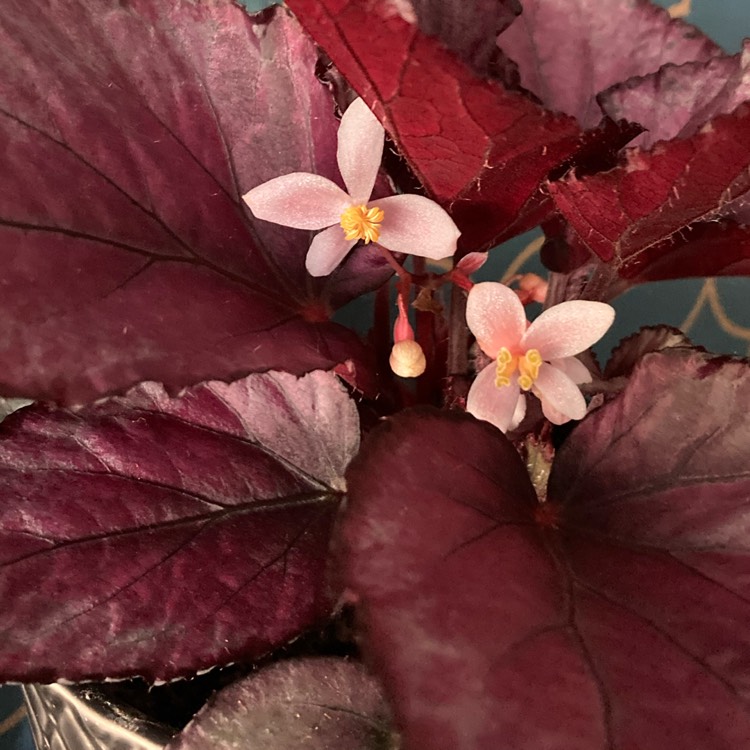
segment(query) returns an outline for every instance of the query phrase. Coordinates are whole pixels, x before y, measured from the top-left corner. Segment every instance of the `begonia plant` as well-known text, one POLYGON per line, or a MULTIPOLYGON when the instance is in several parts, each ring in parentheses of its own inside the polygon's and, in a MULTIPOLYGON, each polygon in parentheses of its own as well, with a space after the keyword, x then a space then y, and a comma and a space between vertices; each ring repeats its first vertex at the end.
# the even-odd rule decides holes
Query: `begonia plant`
POLYGON ((162 708, 173 750, 238 748, 348 750, 739 750, 750 743, 750 362, 705 351, 668 325, 634 330, 611 354, 591 351, 614 322, 613 299, 633 285, 696 276, 745 275, 750 268, 750 72, 748 50, 730 57, 695 28, 646 0, 292 0, 254 15, 230 0, 11 0, 0 11, 0 241, 3 326, 0 396, 27 401, 0 424, 0 683, 145 683, 149 694, 201 684, 217 691, 194 717, 162 708), (545 275, 492 276, 505 241, 537 226, 544 231, 545 275))

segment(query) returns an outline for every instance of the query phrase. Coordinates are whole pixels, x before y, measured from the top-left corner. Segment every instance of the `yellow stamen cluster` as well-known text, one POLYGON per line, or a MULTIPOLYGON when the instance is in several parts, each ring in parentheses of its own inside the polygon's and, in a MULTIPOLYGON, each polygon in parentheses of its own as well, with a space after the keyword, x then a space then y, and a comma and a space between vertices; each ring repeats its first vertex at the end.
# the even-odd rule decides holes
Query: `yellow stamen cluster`
POLYGON ((522 355, 513 355, 507 347, 502 347, 496 358, 496 374, 495 385, 499 388, 511 385, 510 377, 517 369, 519 373, 518 382, 520 388, 525 391, 530 390, 538 376, 539 370, 542 363, 542 359, 537 349, 531 349, 522 355))
POLYGON ((382 209, 375 207, 368 208, 364 205, 352 206, 341 214, 340 226, 344 229, 346 240, 355 240, 362 239, 367 244, 378 241, 380 233, 380 225, 385 217, 382 209))

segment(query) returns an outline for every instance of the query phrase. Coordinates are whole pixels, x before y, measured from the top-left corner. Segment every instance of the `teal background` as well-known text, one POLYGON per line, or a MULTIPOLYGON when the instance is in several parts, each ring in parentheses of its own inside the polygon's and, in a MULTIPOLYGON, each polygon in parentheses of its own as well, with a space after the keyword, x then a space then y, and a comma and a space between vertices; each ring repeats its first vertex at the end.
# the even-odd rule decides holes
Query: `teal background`
MULTIPOLYGON (((617 320, 610 335, 604 343, 606 348, 643 325, 667 323, 686 329, 694 341, 712 350, 742 355, 750 355, 750 280, 736 278, 712 280, 691 280, 644 285, 630 291, 614 302, 617 312, 617 320)), ((743 37, 750 34, 750 0, 693 0, 691 13, 686 19, 697 25, 730 52, 739 50, 743 37)), ((20 690, 11 686, 0 689, 0 750, 33 750, 33 744, 28 726, 24 720, 20 690)), ((518 263, 521 254, 539 234, 529 233, 510 242, 497 251, 490 267, 482 270, 484 278, 502 279, 512 265, 517 271, 540 270, 537 255, 530 249, 524 262, 518 263)), ((241 0, 249 10, 256 11, 271 4, 262 0, 241 0)), ((664 7, 672 5, 671 0, 659 0, 664 7)))

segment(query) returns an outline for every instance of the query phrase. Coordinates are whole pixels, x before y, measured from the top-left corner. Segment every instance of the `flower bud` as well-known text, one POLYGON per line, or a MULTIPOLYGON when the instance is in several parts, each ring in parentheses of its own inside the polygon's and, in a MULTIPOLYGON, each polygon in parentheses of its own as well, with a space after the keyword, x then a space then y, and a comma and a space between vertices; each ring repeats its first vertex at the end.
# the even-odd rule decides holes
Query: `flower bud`
POLYGON ((423 351, 420 345, 414 340, 403 340, 395 343, 392 349, 389 361, 391 369, 396 375, 406 378, 411 378, 420 376, 426 370, 426 359, 423 351))
POLYGON ((519 288, 525 295, 525 300, 522 296, 522 302, 526 304, 531 301, 543 304, 546 298, 548 290, 548 282, 537 275, 533 273, 528 273, 521 276, 519 280, 519 288))

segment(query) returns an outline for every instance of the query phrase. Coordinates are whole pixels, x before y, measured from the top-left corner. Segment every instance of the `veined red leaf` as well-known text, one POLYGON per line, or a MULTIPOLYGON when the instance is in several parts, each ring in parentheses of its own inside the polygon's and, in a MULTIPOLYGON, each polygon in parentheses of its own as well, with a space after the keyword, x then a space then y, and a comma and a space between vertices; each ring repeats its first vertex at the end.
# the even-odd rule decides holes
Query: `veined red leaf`
POLYGON ((549 212, 549 206, 539 188, 548 173, 573 157, 581 145, 581 131, 573 118, 548 112, 524 96, 477 75, 437 40, 424 34, 396 2, 373 3, 368 0, 289 0, 288 4, 312 36, 378 116, 428 193, 449 211, 462 231, 461 248, 478 252, 539 223, 549 212))
POLYGON ((608 172, 577 178, 573 174, 550 187, 557 206, 573 228, 572 244, 582 243, 605 261, 613 263, 621 277, 630 283, 695 276, 741 275, 746 273, 750 251, 746 225, 750 218, 748 203, 750 152, 747 147, 749 127, 747 98, 750 94, 747 52, 729 57, 715 57, 707 62, 665 66, 657 72, 614 87, 599 97, 609 115, 639 122, 648 130, 637 139, 638 147, 626 151, 620 165, 608 172))
POLYGON ((207 382, 171 399, 156 383, 142 384, 128 394, 76 412, 30 407, 7 418, 0 428, 0 660, 0 681, 46 682, 62 678, 75 680, 142 675, 150 679, 168 679, 232 661, 256 658, 326 618, 331 605, 325 574, 330 529, 343 489, 343 471, 359 446, 359 424, 355 406, 333 375, 316 371, 299 380, 286 373, 254 375, 231 384, 207 382))
POLYGON ((747 503, 750 456, 750 371, 747 364, 681 348, 645 357, 622 393, 589 415, 568 438, 554 461, 545 504, 538 503, 523 463, 501 432, 466 415, 424 410, 401 414, 374 431, 348 472, 349 502, 343 526, 345 578, 358 599, 366 656, 383 681, 408 750, 494 750, 502 746, 518 750, 630 750, 636 748, 732 750, 750 741, 750 518, 747 503))
MULTIPOLYGON (((608 172, 578 178, 574 174, 550 185, 555 204, 584 244, 605 261, 614 263, 624 277, 636 271, 642 273, 639 255, 660 249, 651 262, 670 249, 672 242, 679 242, 678 233, 697 223, 722 217, 722 209, 732 202, 744 198, 750 188, 750 106, 744 103, 730 114, 716 117, 692 136, 658 143, 651 150, 627 149, 622 165, 608 172)), ((682 268, 676 258, 672 278, 691 275, 689 266, 682 268)), ((717 268, 737 261, 736 255, 728 259, 718 255, 715 260, 717 268)))
POLYGON ((252 220, 239 195, 260 182, 290 171, 313 171, 338 179, 335 167, 336 127, 330 95, 314 77, 316 52, 295 21, 281 8, 254 19, 229 0, 207 2, 140 0, 106 5, 88 0, 62 0, 51 5, 40 0, 10 0, 0 17, 0 149, 5 155, 0 200, 0 263, 2 267, 4 336, 0 346, 3 393, 79 404, 150 378, 175 389, 208 378, 233 379, 249 372, 277 368, 300 373, 317 368, 328 368, 360 354, 355 335, 328 320, 334 306, 382 282, 390 272, 366 253, 354 253, 351 262, 327 281, 313 282, 303 268, 311 234, 252 220))

